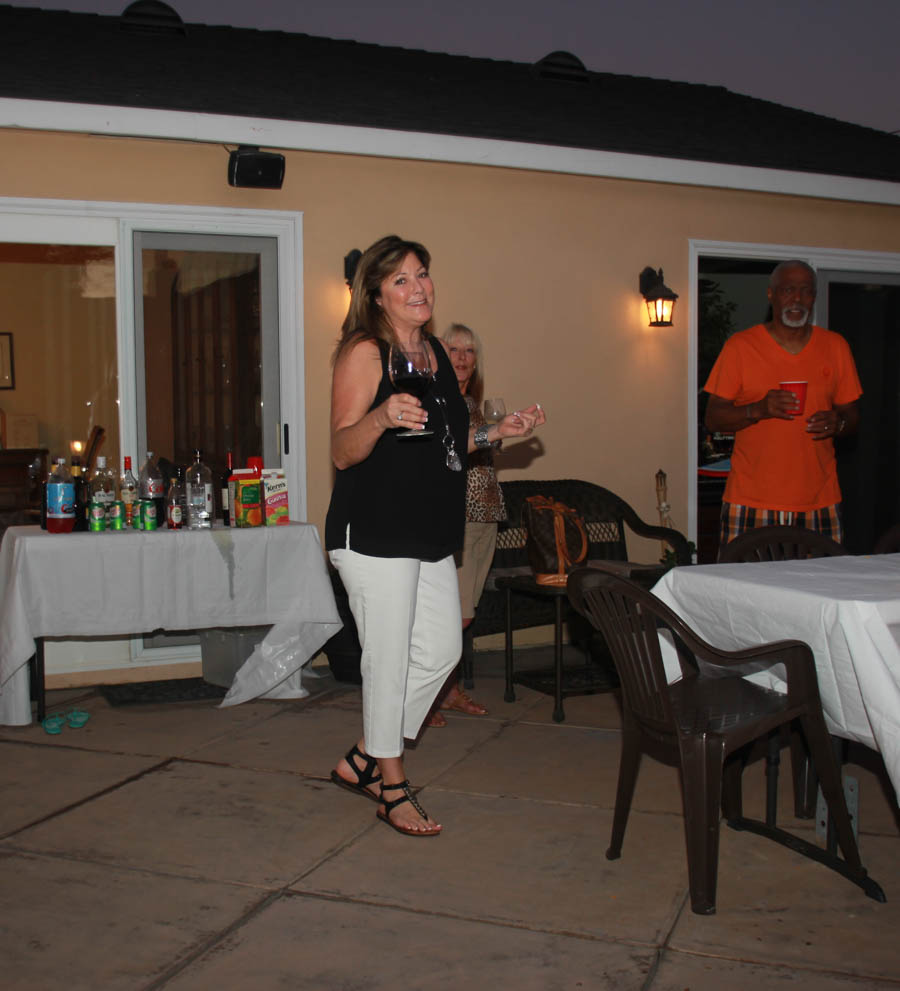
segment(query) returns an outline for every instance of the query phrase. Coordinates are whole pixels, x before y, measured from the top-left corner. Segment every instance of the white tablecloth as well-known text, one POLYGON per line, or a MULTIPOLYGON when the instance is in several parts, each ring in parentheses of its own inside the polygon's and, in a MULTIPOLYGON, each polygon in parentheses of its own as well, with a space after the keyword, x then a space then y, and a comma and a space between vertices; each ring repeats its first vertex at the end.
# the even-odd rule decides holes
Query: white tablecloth
MULTIPOLYGON (((808 643, 814 653, 824 713, 831 732, 881 751, 896 792, 900 796, 900 554, 869 556, 847 556, 800 561, 706 565, 671 569, 656 585, 652 591, 715 648, 732 650, 781 639, 798 639, 808 643)), ((680 673, 673 653, 665 652, 669 674, 680 673)), ((770 676, 763 683, 784 690, 784 682, 770 676)))
POLYGON ((0 723, 24 724, 31 721, 27 660, 34 654, 36 637, 81 637, 271 624, 271 630, 237 674, 223 704, 230 705, 265 694, 301 697, 309 693, 300 685, 300 669, 341 626, 316 529, 312 525, 296 523, 287 526, 196 531, 175 530, 50 534, 37 527, 9 527, 0 546, 0 723))

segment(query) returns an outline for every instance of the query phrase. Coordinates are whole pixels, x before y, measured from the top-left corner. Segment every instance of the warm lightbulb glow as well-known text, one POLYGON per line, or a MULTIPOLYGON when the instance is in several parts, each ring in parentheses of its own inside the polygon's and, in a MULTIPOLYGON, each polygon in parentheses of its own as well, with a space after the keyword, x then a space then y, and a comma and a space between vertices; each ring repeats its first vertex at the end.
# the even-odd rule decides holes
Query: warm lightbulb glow
POLYGON ((672 316, 675 300, 667 298, 647 299, 646 301, 648 314, 651 326, 667 326, 672 325, 672 316))
POLYGON ((84 445, 82 441, 78 440, 74 440, 70 442, 70 452, 75 455, 80 455, 83 451, 84 445))

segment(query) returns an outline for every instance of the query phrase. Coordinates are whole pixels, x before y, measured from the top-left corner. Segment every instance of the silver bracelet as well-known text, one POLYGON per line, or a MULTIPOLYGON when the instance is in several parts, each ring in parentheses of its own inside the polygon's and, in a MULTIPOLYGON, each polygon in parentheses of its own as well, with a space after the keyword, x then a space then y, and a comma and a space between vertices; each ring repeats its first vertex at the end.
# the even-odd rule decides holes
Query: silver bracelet
POLYGON ((482 449, 491 447, 491 443, 488 439, 488 425, 481 425, 474 430, 474 442, 476 449, 482 449))

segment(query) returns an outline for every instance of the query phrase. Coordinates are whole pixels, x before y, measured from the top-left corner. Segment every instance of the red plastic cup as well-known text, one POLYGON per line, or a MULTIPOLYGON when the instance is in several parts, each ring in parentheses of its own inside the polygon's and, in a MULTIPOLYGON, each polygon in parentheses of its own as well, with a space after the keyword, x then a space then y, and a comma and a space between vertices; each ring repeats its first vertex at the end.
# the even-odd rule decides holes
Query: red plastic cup
POLYGON ((794 394, 798 406, 791 416, 800 416, 804 413, 808 385, 807 381, 786 381, 778 383, 781 390, 788 391, 794 394))

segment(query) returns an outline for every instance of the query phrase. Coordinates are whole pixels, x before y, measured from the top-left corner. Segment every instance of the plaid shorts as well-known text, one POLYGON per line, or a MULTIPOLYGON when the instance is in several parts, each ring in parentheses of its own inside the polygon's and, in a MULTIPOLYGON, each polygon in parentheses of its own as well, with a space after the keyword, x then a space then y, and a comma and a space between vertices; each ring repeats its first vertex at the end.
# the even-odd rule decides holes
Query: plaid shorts
POLYGON ((822 534, 840 543, 843 536, 840 514, 840 504, 834 504, 806 512, 795 512, 755 508, 733 503, 723 502, 721 516, 720 547, 729 542, 748 530, 764 526, 787 525, 809 529, 822 534))

